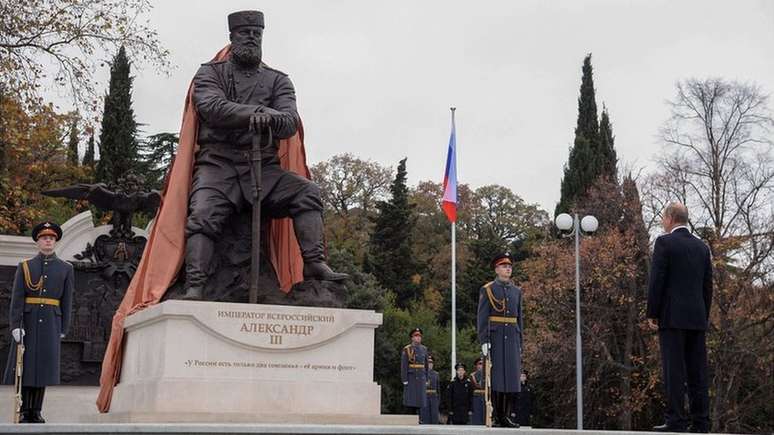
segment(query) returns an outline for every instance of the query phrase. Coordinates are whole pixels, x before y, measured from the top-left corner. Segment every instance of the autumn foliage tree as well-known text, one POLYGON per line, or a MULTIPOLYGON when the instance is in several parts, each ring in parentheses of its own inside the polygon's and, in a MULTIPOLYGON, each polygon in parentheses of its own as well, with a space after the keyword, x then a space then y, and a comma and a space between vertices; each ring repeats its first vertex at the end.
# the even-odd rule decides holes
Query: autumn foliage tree
MULTIPOLYGON (((620 185, 617 181, 599 182, 591 189, 584 205, 594 212, 607 214, 606 222, 616 222, 600 228, 593 236, 581 240, 581 306, 584 386, 584 426, 602 429, 644 429, 653 423, 657 403, 658 355, 654 335, 645 329, 643 314, 646 296, 649 237, 643 222, 639 196, 635 182, 627 177, 620 185)), ((524 262, 526 312, 526 365, 531 371, 536 390, 543 393, 540 419, 553 418, 544 422, 554 427, 575 427, 575 271, 574 248, 570 240, 542 241, 535 249, 534 255, 524 262)))
POLYGON ((0 5, 0 83, 10 95, 15 95, 21 104, 39 104, 42 90, 53 87, 64 89, 75 107, 90 113, 96 112, 98 105, 98 84, 93 76, 104 53, 114 53, 121 46, 125 46, 131 57, 165 70, 169 69, 168 51, 161 46, 157 33, 143 16, 151 7, 150 0, 4 0, 0 5))
POLYGON ((68 159, 68 148, 66 144, 72 115, 56 113, 51 105, 37 107, 34 111, 29 111, 19 101, 7 97, 0 100, 0 131, 2 135, 0 142, 4 144, 3 159, 7 162, 5 171, 0 180, 0 184, 3 195, 0 199, 0 234, 25 234, 40 220, 48 218, 63 222, 71 217, 75 211, 74 207, 66 201, 43 196, 40 192, 47 189, 72 184, 87 178, 87 169, 78 167, 68 159))

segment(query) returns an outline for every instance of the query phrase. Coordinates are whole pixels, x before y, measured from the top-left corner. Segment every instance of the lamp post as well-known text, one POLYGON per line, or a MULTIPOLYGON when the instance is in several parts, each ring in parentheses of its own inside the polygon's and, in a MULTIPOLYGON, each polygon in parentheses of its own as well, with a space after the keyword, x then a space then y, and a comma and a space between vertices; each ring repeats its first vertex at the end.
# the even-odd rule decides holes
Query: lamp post
POLYGON ((583 430, 583 413, 582 390, 582 353, 581 330, 580 291, 580 264, 579 241, 581 236, 585 233, 589 234, 595 232, 598 227, 598 220, 593 216, 589 215, 580 219, 577 213, 572 216, 566 213, 561 213, 555 219, 555 225, 561 231, 573 231, 564 237, 574 237, 575 247, 575 260, 576 306, 576 382, 577 404, 577 426, 578 430, 583 430))

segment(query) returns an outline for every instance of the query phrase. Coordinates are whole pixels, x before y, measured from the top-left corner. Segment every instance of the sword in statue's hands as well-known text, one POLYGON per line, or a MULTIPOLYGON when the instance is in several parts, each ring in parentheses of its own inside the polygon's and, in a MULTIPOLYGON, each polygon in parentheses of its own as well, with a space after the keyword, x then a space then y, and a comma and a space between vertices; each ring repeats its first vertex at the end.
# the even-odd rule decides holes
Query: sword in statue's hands
POLYGON ((250 285, 248 299, 251 304, 257 303, 258 293, 258 283, 260 272, 261 220, 261 193, 262 159, 261 150, 264 138, 267 144, 271 144, 273 140, 271 128, 272 119, 272 115, 262 112, 257 112, 250 118, 250 131, 252 135, 252 143, 250 163, 253 192, 253 199, 251 241, 251 264, 250 285))

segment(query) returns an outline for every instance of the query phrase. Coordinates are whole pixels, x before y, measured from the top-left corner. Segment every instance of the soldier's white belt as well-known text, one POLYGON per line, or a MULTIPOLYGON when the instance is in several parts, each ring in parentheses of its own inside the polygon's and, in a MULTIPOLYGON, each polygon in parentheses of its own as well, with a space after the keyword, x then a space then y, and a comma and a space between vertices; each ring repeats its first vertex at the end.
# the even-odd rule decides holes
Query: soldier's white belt
POLYGON ((430 394, 437 394, 437 390, 433 389, 429 389, 425 391, 427 392, 425 393, 430 394))
POLYGON ((424 369, 425 367, 425 365, 423 364, 409 364, 409 368, 420 369, 424 369))
POLYGON ((495 316, 489 316, 489 321, 495 323, 516 324, 517 322, 517 317, 495 316))
POLYGON ((47 305, 60 306, 60 302, 58 299, 39 297, 25 297, 25 304, 43 304, 47 305))
POLYGON ((477 389, 472 392, 476 395, 481 395, 485 394, 485 389, 477 389))

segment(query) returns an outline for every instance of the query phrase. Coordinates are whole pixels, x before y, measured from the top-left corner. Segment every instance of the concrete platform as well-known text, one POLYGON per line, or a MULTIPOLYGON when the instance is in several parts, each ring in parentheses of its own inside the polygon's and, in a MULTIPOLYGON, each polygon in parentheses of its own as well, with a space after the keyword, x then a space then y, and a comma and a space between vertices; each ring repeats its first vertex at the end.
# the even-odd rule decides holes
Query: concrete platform
POLYGON ((21 433, 35 433, 56 435, 73 434, 113 434, 136 433, 148 435, 179 434, 243 434, 288 435, 292 434, 307 435, 329 435, 333 434, 350 435, 387 435, 422 434, 445 435, 517 433, 527 435, 635 435, 653 434, 649 432, 597 431, 558 430, 554 429, 490 429, 482 427, 433 425, 413 426, 362 426, 340 425, 286 425, 270 424, 252 425, 230 424, 85 424, 5 425, 0 425, 0 434, 21 433))
POLYGON ((79 419, 83 423, 116 424, 141 424, 145 423, 154 424, 210 424, 214 423, 252 425, 280 424, 305 425, 365 425, 388 426, 410 426, 418 424, 418 417, 414 415, 399 415, 395 414, 375 415, 343 414, 288 414, 284 413, 262 414, 232 413, 227 412, 215 413, 135 413, 112 412, 79 419))

